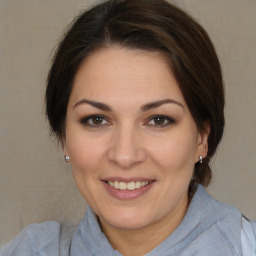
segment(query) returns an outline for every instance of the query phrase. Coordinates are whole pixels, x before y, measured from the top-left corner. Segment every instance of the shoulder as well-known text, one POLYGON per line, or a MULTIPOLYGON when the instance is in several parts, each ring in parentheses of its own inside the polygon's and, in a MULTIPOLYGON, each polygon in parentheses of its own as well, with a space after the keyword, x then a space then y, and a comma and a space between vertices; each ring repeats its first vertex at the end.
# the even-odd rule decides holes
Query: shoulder
POLYGON ((256 221, 252 221, 243 216, 242 218, 241 239, 242 243, 242 247, 243 255, 249 255, 256 256, 256 221))
POLYGON ((219 221, 224 220, 228 222, 228 224, 232 224, 234 220, 240 222, 242 215, 242 213, 236 208, 232 206, 225 203, 219 201, 215 199, 208 194, 203 186, 199 185, 196 192, 195 196, 195 200, 197 203, 197 210, 201 209, 200 210, 202 215, 202 218, 211 219, 217 219, 215 220, 219 222, 219 221))
POLYGON ((203 188, 199 186, 198 190, 197 200, 200 201, 201 218, 202 224, 208 223, 207 230, 203 233, 208 237, 212 237, 211 242, 219 240, 223 248, 225 243, 233 252, 232 256, 237 251, 240 256, 243 251, 243 255, 249 255, 256 256, 256 222, 250 220, 243 216, 239 210, 234 207, 214 199, 210 196, 207 193, 203 188))
POLYGON ((59 254, 59 242, 60 224, 54 221, 50 221, 40 224, 32 224, 27 227, 20 232, 17 237, 14 238, 11 242, 4 246, 0 250, 0 256, 22 256, 43 255, 54 256, 59 254))

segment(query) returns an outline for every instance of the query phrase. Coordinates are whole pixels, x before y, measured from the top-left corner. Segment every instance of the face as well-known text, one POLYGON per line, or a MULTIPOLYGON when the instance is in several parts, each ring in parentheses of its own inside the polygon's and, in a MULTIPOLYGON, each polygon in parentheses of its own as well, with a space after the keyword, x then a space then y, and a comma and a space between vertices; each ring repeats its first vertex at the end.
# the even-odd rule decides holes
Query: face
POLYGON ((79 191, 99 218, 101 223, 119 229, 136 229, 153 226, 157 223, 166 222, 184 216, 188 201, 188 187, 192 176, 194 165, 198 160, 199 155, 205 155, 207 135, 199 132, 167 62, 161 53, 112 47, 106 49, 98 50, 85 60, 76 75, 67 110, 65 138, 63 142, 65 154, 69 156, 74 178, 79 191))

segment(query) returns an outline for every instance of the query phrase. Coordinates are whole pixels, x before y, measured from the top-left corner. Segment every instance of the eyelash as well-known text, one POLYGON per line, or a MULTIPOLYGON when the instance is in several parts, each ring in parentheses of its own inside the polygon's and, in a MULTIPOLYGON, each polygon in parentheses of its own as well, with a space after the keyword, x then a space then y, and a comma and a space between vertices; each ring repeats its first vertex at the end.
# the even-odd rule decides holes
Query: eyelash
POLYGON ((156 116, 151 116, 148 120, 147 122, 149 123, 150 121, 158 118, 163 119, 164 119, 165 124, 164 122, 164 124, 160 124, 156 125, 158 124, 149 125, 149 126, 153 126, 157 128, 165 127, 170 125, 171 124, 175 123, 175 120, 172 118, 168 116, 162 115, 154 115, 156 116), (167 120, 167 124, 166 122, 167 120))
POLYGON ((93 127, 94 128, 98 128, 106 126, 108 126, 111 124, 91 124, 88 122, 94 118, 101 118, 103 120, 108 121, 106 122, 110 123, 105 116, 101 115, 91 115, 86 117, 85 117, 81 119, 80 123, 85 126, 93 127))
MULTIPOLYGON (((105 116, 101 115, 92 115, 85 117, 80 120, 80 122, 82 125, 94 128, 100 128, 102 127, 111 125, 110 121, 108 121, 108 120, 105 116), (88 122, 91 120, 91 122, 93 118, 99 118, 109 123, 105 124, 92 124, 88 122)), ((168 116, 162 115, 154 115, 147 119, 146 123, 148 123, 148 126, 153 126, 157 128, 160 128, 165 127, 171 124, 175 123, 175 120, 172 118, 168 116), (149 124, 149 122, 155 119, 156 120, 157 118, 164 119, 164 123, 162 124, 149 124)))

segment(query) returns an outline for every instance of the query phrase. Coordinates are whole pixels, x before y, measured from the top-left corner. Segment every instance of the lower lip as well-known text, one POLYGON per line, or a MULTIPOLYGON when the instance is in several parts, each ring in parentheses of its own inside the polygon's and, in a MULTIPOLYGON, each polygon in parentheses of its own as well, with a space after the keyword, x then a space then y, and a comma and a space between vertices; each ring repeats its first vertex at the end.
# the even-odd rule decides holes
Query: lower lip
POLYGON ((147 185, 142 187, 138 189, 132 190, 120 190, 113 187, 107 184, 106 182, 102 181, 104 186, 109 194, 113 197, 117 199, 124 200, 130 200, 135 199, 141 196, 147 192, 151 189, 155 182, 155 181, 152 182, 147 185))

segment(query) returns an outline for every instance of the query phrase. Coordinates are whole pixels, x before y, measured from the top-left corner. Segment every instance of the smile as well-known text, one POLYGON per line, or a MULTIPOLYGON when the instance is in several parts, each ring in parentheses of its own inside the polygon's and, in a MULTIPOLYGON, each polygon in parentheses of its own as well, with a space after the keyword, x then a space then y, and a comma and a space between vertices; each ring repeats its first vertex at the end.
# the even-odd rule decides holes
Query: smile
POLYGON ((149 191, 156 182, 156 180, 152 180, 140 178, 128 179, 118 178, 114 178, 108 179, 102 180, 102 184, 103 184, 107 192, 110 196, 115 198, 119 200, 130 200, 135 199, 140 197, 149 191))
POLYGON ((114 188, 116 189, 123 190, 127 190, 132 191, 137 189, 141 189, 139 188, 144 187, 148 185, 150 183, 147 181, 135 181, 127 182, 111 181, 107 181, 108 185, 109 185, 114 188))

